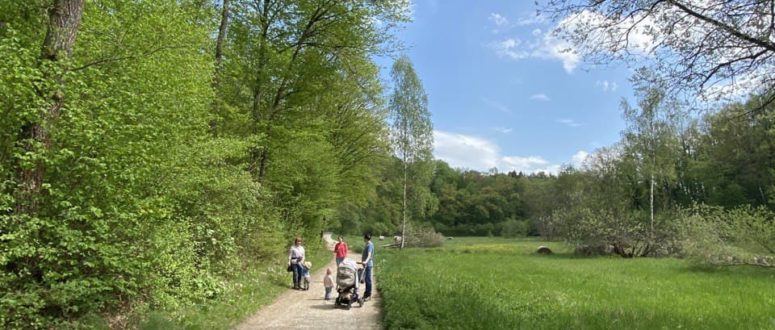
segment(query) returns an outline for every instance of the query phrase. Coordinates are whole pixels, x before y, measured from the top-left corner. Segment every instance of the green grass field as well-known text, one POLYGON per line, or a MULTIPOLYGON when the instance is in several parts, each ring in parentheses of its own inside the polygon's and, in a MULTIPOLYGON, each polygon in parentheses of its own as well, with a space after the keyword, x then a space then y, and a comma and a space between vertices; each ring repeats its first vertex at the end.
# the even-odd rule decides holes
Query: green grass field
POLYGON ((439 249, 378 250, 376 270, 385 308, 384 325, 389 329, 426 329, 431 328, 488 329, 775 329, 775 271, 753 267, 701 268, 678 259, 623 259, 618 257, 576 258, 560 243, 492 238, 455 238, 439 249), (550 246, 557 253, 551 256, 536 255, 532 252, 541 244, 550 246))

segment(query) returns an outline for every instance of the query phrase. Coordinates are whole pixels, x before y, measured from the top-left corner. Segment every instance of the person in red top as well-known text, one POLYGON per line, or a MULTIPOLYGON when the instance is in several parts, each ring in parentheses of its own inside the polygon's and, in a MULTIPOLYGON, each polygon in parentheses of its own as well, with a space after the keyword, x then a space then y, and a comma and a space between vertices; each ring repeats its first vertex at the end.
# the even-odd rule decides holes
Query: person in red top
POLYGON ((336 255, 336 262, 337 266, 346 258, 348 251, 348 247, 346 243, 343 239, 342 236, 338 236, 338 244, 337 242, 334 248, 334 251, 336 255))

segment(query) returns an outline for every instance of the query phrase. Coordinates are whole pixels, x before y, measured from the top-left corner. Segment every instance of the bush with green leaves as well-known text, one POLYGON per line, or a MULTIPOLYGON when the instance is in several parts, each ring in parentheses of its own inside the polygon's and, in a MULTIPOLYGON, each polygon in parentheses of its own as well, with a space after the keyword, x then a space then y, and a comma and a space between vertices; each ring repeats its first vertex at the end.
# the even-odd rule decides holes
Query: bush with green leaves
POLYGON ((683 211, 680 221, 680 239, 681 255, 702 263, 715 265, 748 264, 769 267, 775 267, 775 213, 764 208, 741 207, 730 210, 726 210, 720 207, 698 205, 694 207, 683 211))
POLYGON ((445 240, 444 236, 433 229, 433 227, 427 224, 420 224, 415 222, 413 223, 407 223, 405 242, 405 247, 438 247, 443 245, 445 240))
POLYGON ((501 236, 509 238, 523 237, 527 236, 529 232, 530 226, 529 222, 524 220, 516 220, 511 218, 501 224, 501 236))

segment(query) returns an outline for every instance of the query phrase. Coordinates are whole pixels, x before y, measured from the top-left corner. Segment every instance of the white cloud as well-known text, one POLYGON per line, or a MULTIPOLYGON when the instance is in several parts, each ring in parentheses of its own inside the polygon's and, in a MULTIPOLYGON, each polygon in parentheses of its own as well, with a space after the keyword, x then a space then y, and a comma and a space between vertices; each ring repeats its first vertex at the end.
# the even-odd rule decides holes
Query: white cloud
POLYGON ((571 159, 571 165, 577 169, 582 168, 585 164, 590 154, 586 151, 582 150, 580 150, 574 154, 571 159))
POLYGON ((521 47, 522 41, 514 38, 510 38, 497 42, 490 43, 490 47, 495 51, 496 55, 502 58, 505 57, 516 60, 527 58, 531 56, 530 46, 526 47, 521 47))
POLYGON ((525 26, 541 24, 545 23, 547 21, 547 17, 538 13, 531 14, 527 14, 522 16, 516 20, 514 24, 517 26, 525 26))
MULTIPOLYGON (((546 16, 538 14, 525 14, 512 20, 498 13, 490 13, 488 20, 492 22, 496 26, 492 31, 495 35, 503 31, 508 31, 517 28, 538 25, 546 23, 548 20, 546 16)), ((534 29, 534 34, 536 30, 541 31, 540 29, 534 29)))
POLYGON ((494 130, 500 133, 504 134, 508 134, 514 131, 510 128, 499 127, 495 127, 494 130))
POLYGON ((497 27, 503 27, 508 26, 509 22, 507 18, 497 13, 491 13, 489 17, 489 20, 493 21, 497 27))
MULTIPOLYGON (((634 29, 628 35, 627 43, 617 43, 615 36, 624 34, 624 29, 628 24, 633 25, 640 17, 627 19, 622 22, 612 22, 600 14, 587 11, 583 11, 577 14, 564 18, 547 32, 537 28, 532 30, 530 40, 526 41, 514 36, 487 44, 499 57, 514 60, 533 58, 555 60, 560 61, 565 71, 571 75, 582 61, 582 54, 592 52, 593 49, 609 48, 602 51, 617 52, 625 50, 631 53, 645 55, 650 54, 657 43, 647 31, 652 25, 653 20, 645 19, 634 29), (601 33, 589 28, 602 25, 613 25, 612 30, 620 33, 601 33), (586 36, 585 44, 575 44, 567 41, 578 35, 586 36), (627 45, 622 49, 614 49, 615 45, 627 45)), ((522 18, 515 21, 512 25, 517 26, 523 26, 539 24, 546 22, 545 18, 541 15, 530 18, 522 18)), ((496 21, 491 15, 491 19, 501 28, 496 21)))
POLYGON ((555 59, 562 62, 564 70, 569 74, 573 72, 581 60, 580 54, 567 42, 555 37, 552 33, 545 33, 542 39, 542 43, 539 52, 540 56, 544 58, 555 59))
POLYGON ((434 134, 434 154, 436 158, 443 160, 453 167, 476 170, 485 172, 494 167, 501 171, 514 171, 526 173, 534 173, 543 172, 556 174, 561 170, 561 165, 550 162, 540 156, 530 156, 502 155, 500 148, 497 144, 487 139, 480 137, 436 130, 434 134))
POLYGON ((557 122, 560 123, 561 123, 569 127, 579 127, 585 125, 583 124, 575 121, 575 120, 567 118, 563 118, 565 119, 558 119, 557 122))
POLYGON ((615 82, 610 82, 606 80, 600 80, 596 81, 595 85, 599 87, 604 91, 602 92, 615 92, 618 88, 618 84, 615 82))
POLYGON ((444 132, 434 130, 434 155, 438 158, 448 162, 451 166, 485 171, 493 167, 497 167, 500 159, 500 151, 497 145, 483 138, 460 134, 444 132))
POLYGON ((501 166, 497 169, 504 171, 514 171, 526 173, 537 173, 542 172, 556 174, 558 173, 561 167, 559 164, 552 164, 543 158, 538 156, 518 157, 520 156, 506 156, 502 157, 501 166))
POLYGON ((549 33, 543 33, 537 28, 533 33, 534 40, 527 43, 518 38, 514 37, 489 43, 488 45, 499 57, 514 60, 520 60, 530 58, 548 59, 559 60, 563 65, 564 70, 568 73, 572 73, 578 65, 581 60, 581 56, 566 42, 555 37, 549 33))
POLYGON ((548 101, 552 100, 545 94, 541 93, 539 94, 535 94, 530 97, 531 100, 544 101, 548 101))
POLYGON ((489 106, 499 111, 506 113, 512 113, 512 110, 508 107, 500 103, 495 101, 488 98, 482 98, 482 101, 489 106))

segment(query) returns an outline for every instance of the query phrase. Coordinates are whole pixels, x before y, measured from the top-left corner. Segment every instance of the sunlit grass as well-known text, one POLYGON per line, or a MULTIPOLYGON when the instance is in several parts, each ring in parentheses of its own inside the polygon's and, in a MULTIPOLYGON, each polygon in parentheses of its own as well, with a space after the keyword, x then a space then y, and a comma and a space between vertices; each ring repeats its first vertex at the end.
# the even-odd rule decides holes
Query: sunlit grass
POLYGON ((386 310, 384 323, 387 328, 452 328, 507 329, 529 328, 574 329, 632 328, 647 329, 674 328, 713 329, 775 329, 775 271, 750 267, 698 268, 682 260, 670 259, 574 258, 567 247, 559 243, 493 238, 457 238, 447 242, 443 249, 411 249, 403 252, 383 250, 379 255, 377 272, 386 310), (543 243, 559 253, 551 256, 534 255, 535 248, 543 243))

